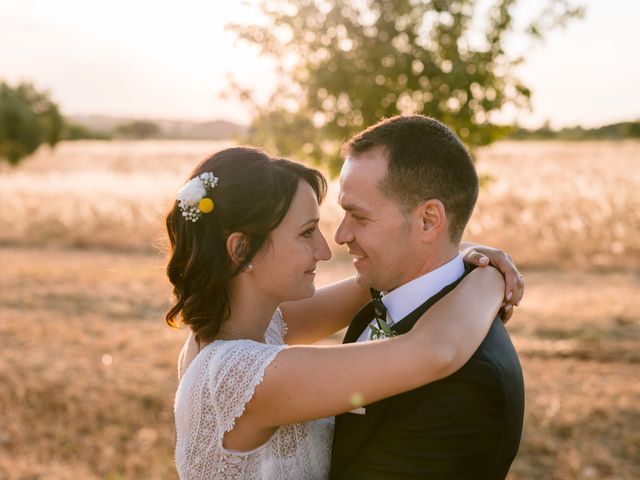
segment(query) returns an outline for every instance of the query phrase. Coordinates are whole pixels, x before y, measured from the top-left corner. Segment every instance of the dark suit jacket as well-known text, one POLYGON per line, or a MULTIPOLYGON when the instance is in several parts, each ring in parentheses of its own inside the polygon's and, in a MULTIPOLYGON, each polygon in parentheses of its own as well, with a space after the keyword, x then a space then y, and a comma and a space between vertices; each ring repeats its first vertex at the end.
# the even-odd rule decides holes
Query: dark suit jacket
MULTIPOLYGON (((367 406, 365 415, 347 413, 336 417, 330 479, 351 480, 401 479, 482 480, 504 479, 517 452, 521 436, 524 410, 524 386, 521 368, 514 348, 500 318, 496 317, 485 339, 469 361, 458 371, 446 378, 400 395, 388 398, 367 406)), ((459 280, 445 288, 391 328, 401 334, 407 332, 427 309, 457 285, 459 280)), ((345 336, 345 344, 355 341, 372 318, 371 308, 367 305, 355 317, 345 336)), ((466 274, 472 267, 466 266, 466 274)))

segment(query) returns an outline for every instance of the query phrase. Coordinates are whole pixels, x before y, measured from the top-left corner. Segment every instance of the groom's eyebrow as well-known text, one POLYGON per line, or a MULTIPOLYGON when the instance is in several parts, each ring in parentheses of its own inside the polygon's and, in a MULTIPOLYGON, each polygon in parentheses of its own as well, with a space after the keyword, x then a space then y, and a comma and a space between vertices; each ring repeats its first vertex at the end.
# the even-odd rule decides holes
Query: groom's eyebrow
POLYGON ((366 213, 367 211, 366 209, 356 205, 350 204, 344 204, 340 206, 347 212, 351 213, 355 211, 366 213))

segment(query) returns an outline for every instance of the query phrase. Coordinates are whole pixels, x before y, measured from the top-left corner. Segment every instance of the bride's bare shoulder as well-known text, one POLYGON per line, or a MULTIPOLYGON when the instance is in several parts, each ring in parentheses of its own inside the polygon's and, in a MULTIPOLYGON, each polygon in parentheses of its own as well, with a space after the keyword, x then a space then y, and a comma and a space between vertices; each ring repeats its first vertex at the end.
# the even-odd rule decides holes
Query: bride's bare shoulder
POLYGON ((194 335, 193 332, 190 332, 188 337, 183 345, 178 358, 178 380, 181 380, 186 370, 190 364, 199 352, 199 348, 194 335))

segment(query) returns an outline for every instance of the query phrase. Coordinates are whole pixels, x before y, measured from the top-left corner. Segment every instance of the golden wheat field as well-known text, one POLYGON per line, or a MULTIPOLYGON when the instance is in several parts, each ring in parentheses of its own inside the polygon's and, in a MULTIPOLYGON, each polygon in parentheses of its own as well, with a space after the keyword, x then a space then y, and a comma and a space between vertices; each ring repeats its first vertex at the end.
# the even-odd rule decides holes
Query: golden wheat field
MULTIPOLYGON (((60 144, 54 151, 44 148, 15 169, 0 164, 0 452, 0 479, 176 479, 173 457, 173 397, 177 384, 175 360, 187 332, 168 329, 162 319, 171 292, 164 276, 163 215, 195 164, 225 143, 164 141, 128 142, 86 141, 60 144)), ((466 237, 508 250, 527 278, 525 298, 508 326, 519 352, 525 375, 527 402, 523 440, 509 479, 640 479, 640 180, 640 142, 503 142, 477 151, 479 172, 487 177, 466 237)), ((334 259, 319 269, 319 285, 352 273, 347 255, 336 246, 334 259)), ((323 209, 323 229, 329 238, 339 218, 334 181, 323 209)))

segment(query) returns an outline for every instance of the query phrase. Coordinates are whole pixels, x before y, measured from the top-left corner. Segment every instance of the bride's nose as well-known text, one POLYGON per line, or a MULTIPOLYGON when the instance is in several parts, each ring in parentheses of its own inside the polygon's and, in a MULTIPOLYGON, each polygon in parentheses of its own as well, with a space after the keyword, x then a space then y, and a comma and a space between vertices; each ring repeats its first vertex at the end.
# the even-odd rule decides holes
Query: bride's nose
POLYGON ((314 256, 316 260, 328 260, 332 258, 332 254, 325 237, 318 229, 319 234, 317 237, 316 244, 314 250, 314 256))

